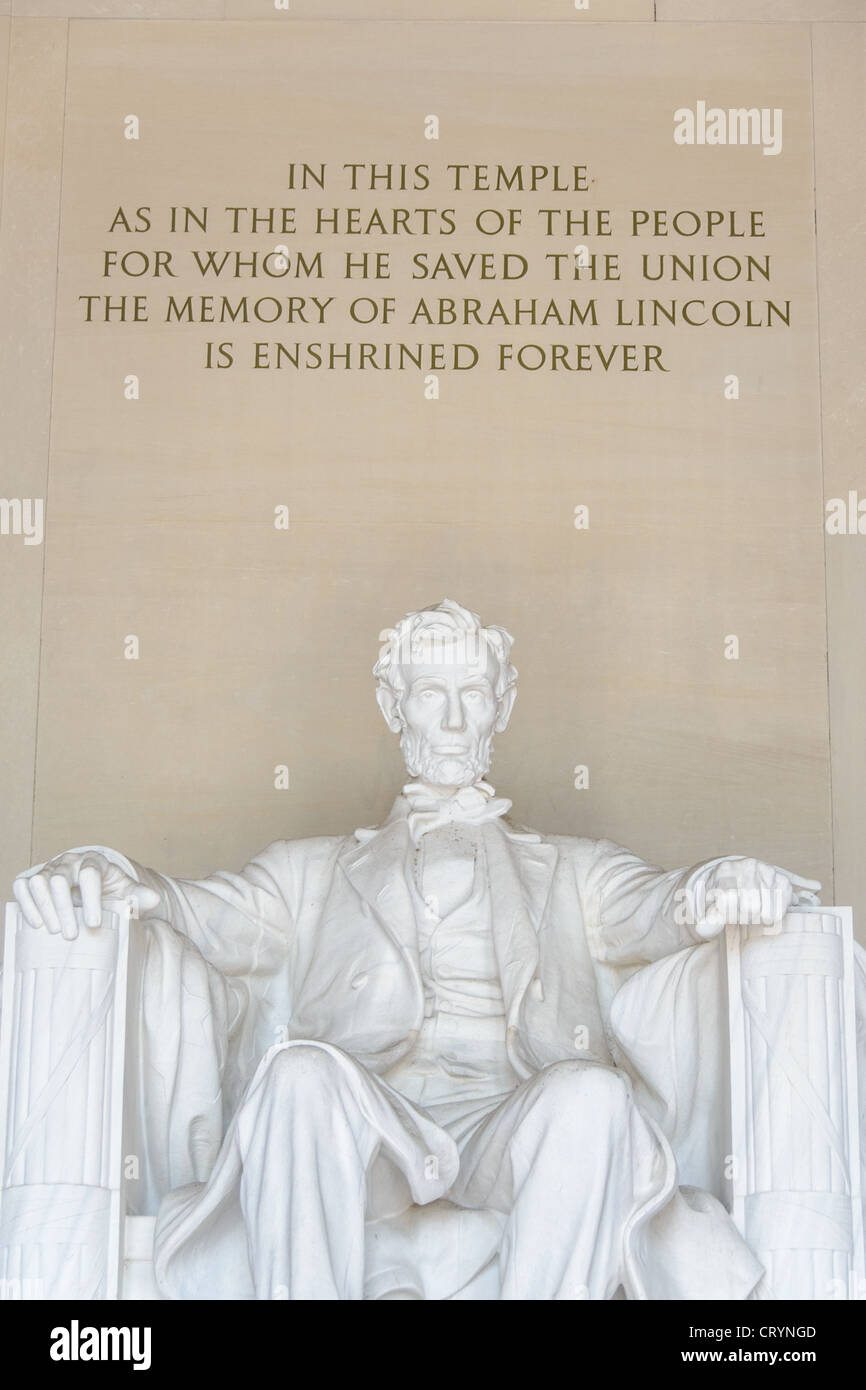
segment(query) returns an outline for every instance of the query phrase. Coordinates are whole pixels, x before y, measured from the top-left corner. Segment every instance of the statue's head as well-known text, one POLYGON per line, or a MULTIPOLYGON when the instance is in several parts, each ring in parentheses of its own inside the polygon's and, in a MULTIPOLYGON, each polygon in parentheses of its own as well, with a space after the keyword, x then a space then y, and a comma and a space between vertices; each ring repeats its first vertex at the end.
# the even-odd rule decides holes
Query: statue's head
POLYGON ((379 635, 384 644, 373 672, 377 679, 377 701, 390 730, 401 734, 401 747, 409 774, 437 786, 458 788, 472 785, 484 777, 490 765, 493 735, 506 728, 515 699, 517 671, 509 662, 512 638, 501 626, 483 627, 478 616, 448 598, 440 604, 407 615, 393 628, 379 635))

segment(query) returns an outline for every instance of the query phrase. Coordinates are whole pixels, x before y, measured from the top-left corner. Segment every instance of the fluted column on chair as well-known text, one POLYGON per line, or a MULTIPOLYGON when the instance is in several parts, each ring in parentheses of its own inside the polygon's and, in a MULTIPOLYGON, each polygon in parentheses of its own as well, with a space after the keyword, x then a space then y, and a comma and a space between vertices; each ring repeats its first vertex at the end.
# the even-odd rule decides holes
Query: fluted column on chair
POLYGON ((731 1062, 733 1215, 747 1242, 765 1267, 764 1296, 780 1299, 819 1299, 863 1297, 864 1281, 853 982, 852 925, 850 908, 794 910, 779 927, 738 926, 727 929, 731 1062))
POLYGON ((6 1297, 69 1298, 116 1298, 120 1255, 123 1167, 123 1079, 129 928, 129 904, 113 903, 103 906, 103 925, 96 929, 86 927, 78 910, 79 934, 75 941, 28 927, 14 904, 7 908, 0 1049, 0 1276, 6 1297))

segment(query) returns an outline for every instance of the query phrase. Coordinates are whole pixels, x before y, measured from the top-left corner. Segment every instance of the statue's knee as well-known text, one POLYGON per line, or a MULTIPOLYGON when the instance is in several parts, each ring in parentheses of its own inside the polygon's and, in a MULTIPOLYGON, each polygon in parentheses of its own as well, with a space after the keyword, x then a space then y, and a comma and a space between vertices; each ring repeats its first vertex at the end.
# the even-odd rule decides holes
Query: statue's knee
POLYGON ((304 1043, 281 1048, 273 1052, 244 1097, 237 1116, 237 1136, 243 1162, 253 1147, 259 1162, 266 1146, 282 1161, 295 1131, 324 1140, 333 1140, 335 1115, 358 1118, 360 1112, 352 1094, 351 1080, 338 1059, 316 1044, 304 1043))
POLYGON ((293 1096, 306 1095, 316 1098, 332 1093, 339 1083, 341 1074, 339 1065, 330 1053, 321 1047, 311 1044, 300 1044, 282 1048, 272 1056, 267 1068, 266 1083, 268 1087, 293 1096))
POLYGON ((576 1060, 557 1063, 545 1068, 538 1078, 539 1095, 538 1100, 551 1117, 577 1120, 590 1126, 626 1112, 631 1103, 631 1088, 627 1075, 610 1067, 576 1060))

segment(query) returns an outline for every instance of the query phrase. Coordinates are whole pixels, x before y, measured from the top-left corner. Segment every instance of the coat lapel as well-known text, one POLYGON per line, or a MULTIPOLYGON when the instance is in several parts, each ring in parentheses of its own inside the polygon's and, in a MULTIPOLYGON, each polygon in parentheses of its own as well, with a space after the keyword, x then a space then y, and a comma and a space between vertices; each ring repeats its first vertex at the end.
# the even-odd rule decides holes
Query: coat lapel
POLYGON ((537 969, 539 958, 538 932, 543 921, 558 857, 555 845, 514 839, 498 821, 485 826, 484 838, 491 895, 494 938, 509 1028, 516 1027, 522 1002, 527 988, 537 969))
POLYGON ((351 846, 339 856, 339 861, 351 884, 402 953, 419 987, 420 983, 415 906, 410 887, 412 845, 406 818, 398 813, 400 802, 399 798, 390 817, 376 833, 351 846))

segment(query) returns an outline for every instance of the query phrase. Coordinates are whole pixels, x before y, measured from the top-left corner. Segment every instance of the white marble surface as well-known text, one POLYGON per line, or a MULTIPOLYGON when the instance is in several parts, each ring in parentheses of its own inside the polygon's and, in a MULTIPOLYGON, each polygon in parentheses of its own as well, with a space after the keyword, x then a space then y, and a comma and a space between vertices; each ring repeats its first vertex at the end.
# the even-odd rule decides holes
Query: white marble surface
MULTIPOLYGON (((561 1299, 746 1297, 766 1282, 767 1216, 752 1250, 722 1203, 740 1147, 767 1155, 766 1112, 779 1085, 756 1047, 745 1057, 738 1001, 727 1024, 723 954, 714 940, 727 928, 744 935, 743 960, 756 948, 808 975, 796 910, 813 908, 820 885, 754 859, 734 856, 666 873, 608 841, 540 836, 508 822, 509 803, 487 781, 494 735, 506 729, 517 689, 509 635, 447 600, 385 632, 375 672, 380 709, 401 743, 410 779, 383 825, 346 836, 274 843, 239 872, 194 881, 173 880, 102 846, 74 850, 16 879, 2 1022, 8 1096, 0 1231, 7 1271, 42 1278, 46 1297, 60 1297, 59 1251, 81 1222, 102 1229, 71 1191, 95 1151, 102 1166, 86 1180, 107 1193, 119 1192, 117 1133, 125 1111, 123 1204, 137 1222, 155 1217, 154 1272, 162 1296, 280 1299, 437 1298, 561 1299), (129 1024, 120 1037, 122 979, 105 957, 106 897, 130 904, 133 984, 129 1024), (732 1089, 744 1132, 725 1150, 726 1062, 731 1037, 738 1071, 732 1089), (45 1212, 47 1238, 37 1251, 22 1237, 21 1205, 45 1212), (47 1039, 46 1085, 20 1084, 36 1038, 47 1039), (99 1027, 79 996, 86 976, 88 997, 108 999, 99 1027), (67 1081, 57 1084, 58 1051, 76 1058, 67 1081), (40 953, 62 953, 68 969, 48 971, 40 953), (65 1201, 63 1232, 56 1228, 57 1201, 65 1201), (65 1124, 62 1150, 50 1139, 65 1124), (126 1097, 117 1060, 126 1060, 126 1097)), ((839 1007, 806 1005, 810 1029, 825 1039, 816 1113, 847 1099, 827 1213, 838 1218, 847 1191, 851 1240, 828 1276, 805 1254, 813 1297, 863 1254, 853 1235, 853 954, 847 937, 839 1007)), ((119 1256, 106 1245, 103 1278, 89 1296, 112 1296, 119 1256)), ((771 1140, 786 1151, 804 1141, 802 1115, 771 1140)), ((139 1269, 145 1236, 136 1224, 136 1256, 123 1267, 139 1269)))

